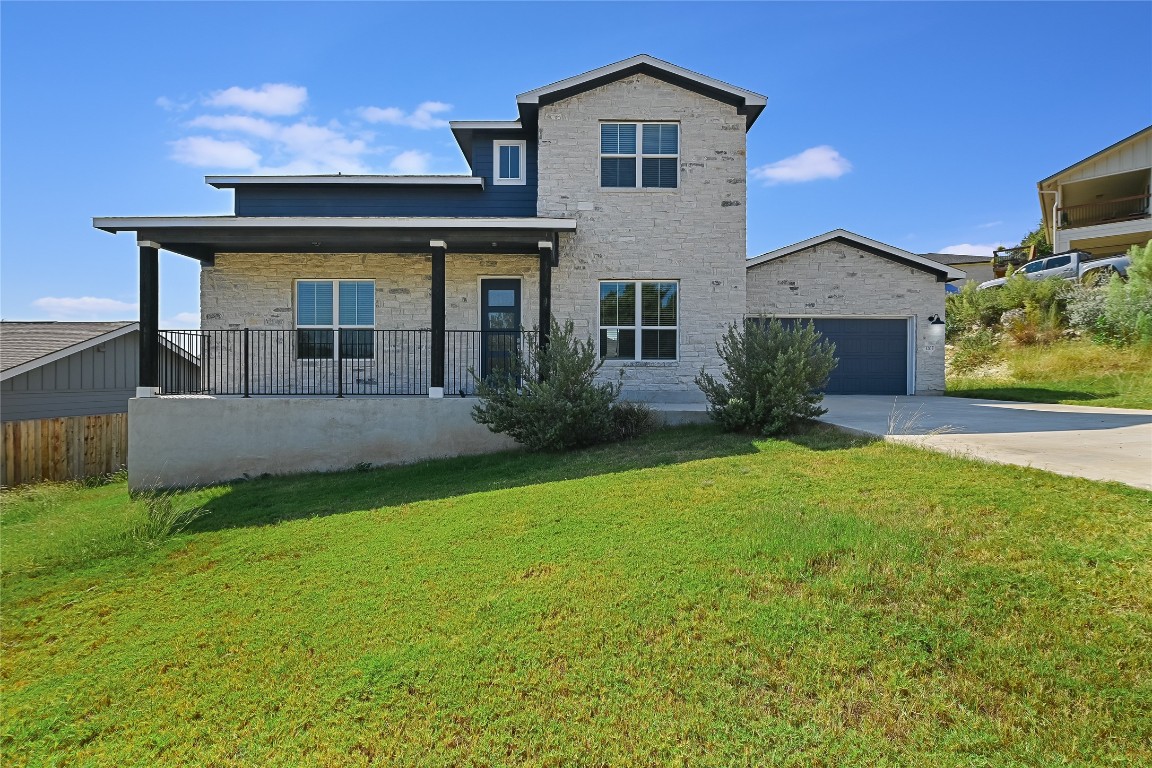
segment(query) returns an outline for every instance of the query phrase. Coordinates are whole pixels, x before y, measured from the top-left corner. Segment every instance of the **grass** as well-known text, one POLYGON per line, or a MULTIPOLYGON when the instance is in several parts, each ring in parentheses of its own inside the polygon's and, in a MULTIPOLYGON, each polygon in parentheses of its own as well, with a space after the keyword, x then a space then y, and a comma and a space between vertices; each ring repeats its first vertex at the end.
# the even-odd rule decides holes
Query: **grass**
POLYGON ((947 394, 954 396, 1048 403, 1076 404, 1108 407, 1152 409, 1152 345, 1119 348, 1082 341, 1060 341, 1046 346, 1025 346, 1001 345, 997 367, 991 373, 957 374, 950 372, 947 383, 947 394))
POLYGON ((753 440, 704 428, 680 428, 629 443, 561 455, 505 454, 362 472, 263 479, 172 496, 172 509, 202 514, 159 544, 124 543, 149 509, 129 500, 123 483, 88 489, 59 486, 5 494, 2 515, 2 755, 4 766, 102 765, 325 766, 408 765, 976 766, 1149 764, 1152 750, 1152 493, 939 455, 824 430, 789 440, 753 440))

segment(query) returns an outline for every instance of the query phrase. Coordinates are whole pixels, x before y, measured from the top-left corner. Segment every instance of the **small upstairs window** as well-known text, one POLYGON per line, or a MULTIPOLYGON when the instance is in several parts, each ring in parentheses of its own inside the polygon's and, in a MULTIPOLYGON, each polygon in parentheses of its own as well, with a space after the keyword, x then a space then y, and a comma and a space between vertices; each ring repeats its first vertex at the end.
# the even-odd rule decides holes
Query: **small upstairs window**
POLYGON ((494 165, 493 182, 497 185, 525 185, 525 166, 526 142, 513 140, 496 140, 493 145, 494 149, 494 165))
POLYGON ((673 189, 678 187, 679 163, 679 126, 675 123, 602 123, 600 158, 601 188, 652 188, 673 189))

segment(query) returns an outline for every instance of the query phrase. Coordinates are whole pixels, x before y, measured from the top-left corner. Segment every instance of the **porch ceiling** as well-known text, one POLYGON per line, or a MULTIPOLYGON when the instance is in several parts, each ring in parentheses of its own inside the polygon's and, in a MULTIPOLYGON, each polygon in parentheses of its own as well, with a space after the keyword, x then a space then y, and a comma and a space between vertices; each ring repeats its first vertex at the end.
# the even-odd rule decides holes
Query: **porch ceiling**
POLYGON ((163 249, 205 262, 212 262, 216 253, 428 253, 430 240, 446 241, 448 252, 469 253, 537 255, 541 240, 552 241, 556 233, 576 231, 575 219, 539 218, 409 218, 373 217, 313 217, 301 218, 220 216, 216 217, 110 217, 93 219, 94 227, 112 233, 134 231, 138 240, 157 243, 163 249))

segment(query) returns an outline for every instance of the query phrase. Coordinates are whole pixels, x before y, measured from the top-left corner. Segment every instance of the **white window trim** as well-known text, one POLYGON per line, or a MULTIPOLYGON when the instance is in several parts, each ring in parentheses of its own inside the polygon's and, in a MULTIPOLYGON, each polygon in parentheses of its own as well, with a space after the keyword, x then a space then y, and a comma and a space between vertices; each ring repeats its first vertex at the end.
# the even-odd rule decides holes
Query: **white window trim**
POLYGON ((526 185, 526 167, 527 161, 526 140, 493 140, 493 185, 526 185), (500 149, 504 146, 517 146, 520 150, 519 177, 506 179, 500 177, 500 149))
MULTIPOLYGON (((294 279, 293 284, 292 306, 294 330, 333 330, 333 355, 329 358, 300 358, 296 349, 297 361, 310 361, 335 360, 339 341, 335 332, 340 329, 363 330, 375 330, 376 310, 376 287, 374 278, 348 278, 309 277, 294 279), (297 285, 301 282, 331 282, 333 287, 333 305, 332 324, 326 325, 299 324, 299 290, 297 285), (371 283, 373 288, 373 325, 340 325, 339 320, 339 286, 341 282, 371 283)), ((375 360, 377 352, 374 338, 372 358, 341 358, 350 361, 375 360)))
MULTIPOLYGON (((613 186, 609 187, 603 186, 603 179, 600 175, 600 163, 596 164, 600 190, 631 190, 662 191, 667 192, 680 189, 679 184, 680 179, 679 168, 680 151, 683 138, 683 132, 680 123, 675 121, 646 121, 642 122, 622 121, 601 121, 600 126, 607 125, 636 125, 636 154, 625 154, 599 153, 599 158, 627 158, 634 157, 636 166, 635 173, 636 184, 632 187, 613 186), (644 125, 677 125, 677 154, 644 154, 643 149, 643 129, 644 125), (643 171, 643 161, 646 158, 676 159, 676 187, 644 187, 642 175, 643 171)), ((601 141, 598 135, 597 142, 601 141)))
POLYGON ((597 281, 597 341, 599 346, 600 330, 632 330, 636 332, 634 358, 608 358, 603 355, 603 349, 599 349, 600 359, 607 363, 638 363, 651 364, 679 362, 679 352, 681 335, 680 330, 681 304, 680 279, 616 279, 607 278, 597 281), (601 286, 605 283, 631 283, 635 285, 635 324, 622 326, 616 325, 603 325, 599 323, 600 317, 601 286), (642 284, 676 283, 676 324, 672 326, 643 326, 642 303, 642 284), (646 359, 642 357, 643 349, 643 330, 674 330, 676 334, 676 356, 672 358, 656 358, 646 359))

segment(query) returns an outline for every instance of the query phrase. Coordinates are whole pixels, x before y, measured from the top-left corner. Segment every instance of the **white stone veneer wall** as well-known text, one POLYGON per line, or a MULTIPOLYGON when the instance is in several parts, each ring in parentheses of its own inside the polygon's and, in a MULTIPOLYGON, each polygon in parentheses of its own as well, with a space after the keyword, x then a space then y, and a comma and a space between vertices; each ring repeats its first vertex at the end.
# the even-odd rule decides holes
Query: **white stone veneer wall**
MULTIPOLYGON (((294 329, 295 279, 375 279, 377 329, 411 330, 431 327, 431 256, 415 254, 217 254, 215 267, 202 267, 200 291, 202 329, 215 330, 243 328, 264 329, 294 329)), ((538 258, 534 256, 448 254, 446 258, 446 326, 448 330, 479 330, 479 280, 483 277, 522 277, 522 323, 527 330, 537 325, 538 299, 538 258)))
POLYGON ((945 284, 937 282, 934 275, 841 243, 824 243, 747 269, 747 315, 897 317, 916 317, 916 392, 921 393, 941 392, 945 386, 943 326, 931 326, 927 317, 937 313, 942 319, 945 311, 945 284))
POLYGON ((553 314, 560 319, 572 318, 579 334, 598 338, 599 281, 607 279, 680 280, 679 358, 678 362, 606 363, 603 374, 613 378, 623 371, 626 397, 667 402, 704 400, 693 379, 702 366, 714 372, 720 368, 714 345, 728 324, 743 316, 745 304, 746 201, 746 119, 733 107, 645 75, 635 75, 542 107, 539 112, 539 216, 577 218, 577 233, 561 237, 558 267, 553 276, 553 314), (599 185, 600 123, 606 121, 677 121, 681 128, 679 189, 602 189, 599 185))
MULTIPOLYGON (((217 254, 215 266, 201 269, 201 327, 205 330, 253 329, 290 331, 295 328, 295 279, 375 279, 375 328, 382 330, 419 330, 431 327, 431 255, 408 254, 226 254, 217 254)), ((446 330, 451 331, 479 331, 479 287, 482 277, 521 278, 522 326, 527 330, 538 325, 538 256, 446 254, 446 330)), ((380 335, 373 360, 345 360, 341 365, 345 392, 367 394, 411 394, 427 391, 431 361, 428 335, 380 335)), ((251 335, 249 385, 254 394, 318 394, 336 391, 335 361, 295 359, 294 333, 251 335)), ((243 389, 239 336, 212 339, 210 366, 211 390, 218 393, 243 389)), ((455 333, 448 339, 446 387, 450 394, 462 388, 470 391, 474 382, 467 370, 480 368, 479 338, 455 333)))

